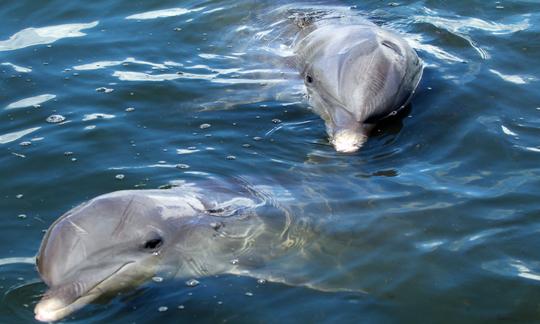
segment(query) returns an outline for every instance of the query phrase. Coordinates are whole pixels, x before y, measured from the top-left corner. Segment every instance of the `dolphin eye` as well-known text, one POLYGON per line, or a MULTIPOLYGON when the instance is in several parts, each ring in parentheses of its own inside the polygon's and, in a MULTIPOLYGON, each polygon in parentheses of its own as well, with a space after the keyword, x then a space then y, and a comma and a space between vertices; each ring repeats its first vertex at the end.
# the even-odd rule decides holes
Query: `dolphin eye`
POLYGON ((305 79, 307 83, 311 84, 313 81, 313 80, 312 76, 308 74, 305 79))
POLYGON ((155 238, 157 239, 152 239, 145 242, 143 247, 147 250, 154 250, 158 248, 162 245, 163 242, 161 238, 155 238))

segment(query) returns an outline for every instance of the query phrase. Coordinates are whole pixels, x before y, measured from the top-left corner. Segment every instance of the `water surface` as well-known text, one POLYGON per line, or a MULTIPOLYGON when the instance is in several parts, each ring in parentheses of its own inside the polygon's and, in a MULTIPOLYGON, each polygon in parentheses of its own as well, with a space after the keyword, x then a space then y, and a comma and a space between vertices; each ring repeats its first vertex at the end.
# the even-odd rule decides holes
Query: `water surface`
POLYGON ((539 77, 540 5, 535 1, 369 1, 331 3, 333 10, 365 16, 380 25, 404 33, 426 64, 425 74, 410 109, 379 128, 361 151, 352 155, 337 154, 327 141, 323 121, 307 109, 302 82, 286 63, 291 35, 286 27, 288 12, 272 2, 230 1, 46 1, 22 1, 0 4, 0 174, 1 227, 0 274, 0 323, 33 322, 33 307, 45 289, 32 263, 45 229, 66 210, 97 195, 120 189, 160 188, 178 180, 203 181, 210 178, 245 179, 275 190, 277 198, 303 212, 295 216, 317 235, 296 238, 312 261, 302 270, 340 287, 361 289, 368 294, 331 293, 231 276, 201 278, 198 287, 187 287, 182 281, 151 284, 136 292, 74 314, 65 322, 150 323, 155 321, 242 322, 474 322, 536 322, 540 317, 540 263, 538 254, 540 223, 540 110, 539 77))

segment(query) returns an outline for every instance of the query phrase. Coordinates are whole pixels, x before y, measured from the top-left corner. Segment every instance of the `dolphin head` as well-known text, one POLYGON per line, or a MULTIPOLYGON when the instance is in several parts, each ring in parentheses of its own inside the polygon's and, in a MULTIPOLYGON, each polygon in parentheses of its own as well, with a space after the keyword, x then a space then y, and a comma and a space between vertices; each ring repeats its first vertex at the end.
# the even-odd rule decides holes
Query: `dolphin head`
POLYGON ((420 61, 412 48, 401 38, 372 24, 367 23, 358 25, 327 25, 314 30, 295 44, 299 67, 305 83, 312 108, 325 120, 328 135, 336 150, 342 152, 354 152, 361 147, 376 122, 404 106, 419 82, 422 70, 420 61))
MULTIPOLYGON (((124 191, 98 197, 68 212, 58 219, 48 230, 43 240, 36 260, 39 273, 44 282, 48 285, 49 289, 35 308, 35 319, 42 321, 56 321, 81 308, 101 296, 114 294, 122 290, 136 286, 153 276, 165 253, 173 243, 178 222, 172 222, 172 218, 163 214, 164 210, 151 196, 138 194, 134 191, 124 191)), ((188 203, 177 209, 179 216, 197 215, 197 210, 188 203)))

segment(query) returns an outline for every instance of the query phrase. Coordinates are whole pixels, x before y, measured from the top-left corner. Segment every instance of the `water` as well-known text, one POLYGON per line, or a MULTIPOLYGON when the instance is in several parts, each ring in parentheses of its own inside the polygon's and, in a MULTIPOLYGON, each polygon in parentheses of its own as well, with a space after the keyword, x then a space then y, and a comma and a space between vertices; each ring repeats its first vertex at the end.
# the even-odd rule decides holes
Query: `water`
POLYGON ((94 196, 119 189, 158 188, 176 180, 200 181, 212 177, 227 179, 246 178, 271 188, 285 188, 283 203, 302 207, 305 214, 296 216, 317 234, 291 242, 307 250, 312 261, 303 271, 339 286, 360 288, 368 294, 326 292, 233 276, 198 278, 199 284, 191 288, 182 281, 152 282, 132 294, 122 295, 108 304, 91 306, 65 320, 69 322, 139 322, 195 320, 199 322, 443 322, 535 322, 540 318, 539 203, 540 127, 539 60, 539 4, 533 0, 481 1, 371 1, 340 3, 341 9, 356 4, 351 13, 365 15, 379 24, 406 34, 427 66, 412 107, 397 119, 382 126, 357 155, 338 155, 326 141, 323 122, 306 108, 301 81, 283 62, 287 49, 278 45, 287 41, 284 16, 272 11, 277 5, 242 1, 165 1, 49 2, 21 1, 1 4, 0 61, 0 144, 1 182, 0 323, 33 322, 33 307, 45 289, 32 263, 44 231, 62 212, 94 196))

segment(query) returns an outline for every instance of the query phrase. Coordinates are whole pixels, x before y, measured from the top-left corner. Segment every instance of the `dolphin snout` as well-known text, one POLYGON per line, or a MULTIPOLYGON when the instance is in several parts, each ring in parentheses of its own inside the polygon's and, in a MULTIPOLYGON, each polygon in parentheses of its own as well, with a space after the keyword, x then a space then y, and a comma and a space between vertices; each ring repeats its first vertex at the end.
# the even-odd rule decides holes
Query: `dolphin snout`
POLYGON ((140 280, 138 274, 130 274, 131 266, 136 262, 130 261, 113 268, 113 270, 107 268, 104 264, 105 272, 91 276, 88 271, 80 270, 79 277, 85 279, 70 282, 58 287, 53 287, 46 293, 42 299, 36 306, 34 311, 36 320, 47 322, 57 321, 84 307, 100 297, 108 293, 114 293, 140 280))
POLYGON ((88 293, 85 288, 86 285, 81 282, 74 282, 58 287, 50 288, 36 306, 34 311, 36 320, 47 322, 56 321, 63 318, 73 312, 81 308, 97 297, 97 295, 93 293, 88 293))
POLYGON ((49 322, 56 321, 68 315, 71 311, 66 310, 65 303, 58 298, 51 298, 47 299, 42 299, 36 306, 34 311, 35 313, 35 319, 39 321, 45 322, 49 322))
POLYGON ((353 130, 346 129, 344 130, 340 130, 335 133, 332 138, 331 141, 337 151, 343 153, 352 153, 358 151, 361 146, 366 142, 367 136, 363 134, 353 130))

